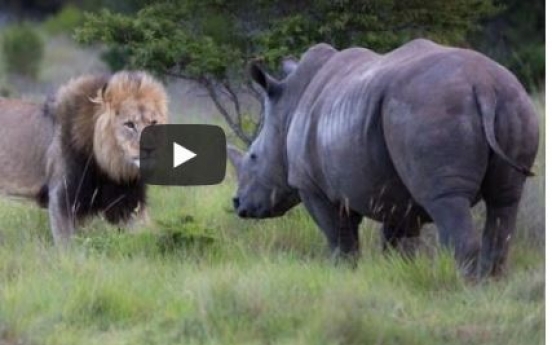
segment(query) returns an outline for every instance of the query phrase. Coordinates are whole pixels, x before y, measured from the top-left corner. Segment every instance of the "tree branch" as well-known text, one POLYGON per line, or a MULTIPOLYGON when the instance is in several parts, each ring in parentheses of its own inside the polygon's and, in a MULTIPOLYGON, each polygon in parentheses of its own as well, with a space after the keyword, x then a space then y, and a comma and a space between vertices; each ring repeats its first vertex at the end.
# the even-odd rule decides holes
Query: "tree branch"
POLYGON ((251 145, 252 140, 235 121, 233 121, 232 117, 222 103, 219 97, 215 86, 210 80, 206 78, 202 78, 200 81, 201 85, 205 87, 210 97, 213 101, 217 109, 221 114, 230 127, 237 136, 248 145, 251 145))
POLYGON ((237 125, 243 132, 242 115, 241 108, 239 99, 236 93, 233 89, 227 79, 226 81, 221 82, 221 85, 225 88, 227 92, 230 97, 231 102, 233 103, 237 121, 237 125))

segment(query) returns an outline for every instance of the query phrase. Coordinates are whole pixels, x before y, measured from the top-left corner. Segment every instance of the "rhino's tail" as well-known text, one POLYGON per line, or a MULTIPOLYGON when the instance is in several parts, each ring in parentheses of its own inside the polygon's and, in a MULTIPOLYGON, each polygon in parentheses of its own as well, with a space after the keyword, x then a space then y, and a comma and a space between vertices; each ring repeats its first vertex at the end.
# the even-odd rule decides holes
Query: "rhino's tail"
POLYGON ((486 140, 493 151, 500 157, 514 168, 527 176, 534 176, 534 173, 528 168, 521 165, 506 155, 499 145, 496 138, 495 131, 496 105, 496 97, 494 92, 482 92, 485 94, 485 98, 481 97, 480 91, 475 86, 473 89, 476 103, 481 113, 486 140))

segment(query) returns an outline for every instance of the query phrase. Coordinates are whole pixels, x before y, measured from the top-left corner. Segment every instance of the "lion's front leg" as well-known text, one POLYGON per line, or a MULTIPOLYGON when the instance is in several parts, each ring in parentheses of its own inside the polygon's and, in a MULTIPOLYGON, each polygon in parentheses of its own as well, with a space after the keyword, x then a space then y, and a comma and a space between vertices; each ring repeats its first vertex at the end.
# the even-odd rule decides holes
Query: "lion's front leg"
POLYGON ((50 188, 48 210, 49 212, 50 224, 54 242, 56 246, 66 246, 75 232, 75 218, 69 204, 66 188, 62 183, 58 183, 50 188))
POLYGON ((148 209, 144 203, 140 203, 133 212, 132 216, 124 227, 131 232, 138 232, 143 229, 151 226, 152 222, 148 209))

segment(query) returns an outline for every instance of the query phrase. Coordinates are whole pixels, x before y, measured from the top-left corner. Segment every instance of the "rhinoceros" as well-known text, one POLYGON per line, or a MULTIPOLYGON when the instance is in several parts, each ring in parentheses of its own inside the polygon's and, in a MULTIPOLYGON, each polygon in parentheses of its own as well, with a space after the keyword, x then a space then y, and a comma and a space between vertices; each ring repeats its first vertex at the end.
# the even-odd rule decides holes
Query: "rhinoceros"
POLYGON ((332 251, 340 256, 357 257, 359 252, 358 226, 364 216, 381 222, 384 248, 396 248, 402 238, 417 237, 424 223, 435 222, 440 243, 453 251, 458 266, 466 275, 499 275, 504 269, 510 240, 514 230, 523 187, 537 152, 539 137, 538 118, 529 96, 513 74, 497 63, 475 51, 444 46, 419 38, 383 55, 358 47, 338 51, 328 44, 316 44, 306 51, 298 62, 291 59, 283 60, 284 79, 278 80, 255 63, 250 65, 251 78, 265 91, 264 126, 246 154, 229 147, 229 158, 237 170, 239 188, 232 202, 239 217, 262 218, 281 216, 301 201, 324 234, 332 251), (478 238, 470 210, 481 198, 486 204, 486 221, 481 242, 478 238))

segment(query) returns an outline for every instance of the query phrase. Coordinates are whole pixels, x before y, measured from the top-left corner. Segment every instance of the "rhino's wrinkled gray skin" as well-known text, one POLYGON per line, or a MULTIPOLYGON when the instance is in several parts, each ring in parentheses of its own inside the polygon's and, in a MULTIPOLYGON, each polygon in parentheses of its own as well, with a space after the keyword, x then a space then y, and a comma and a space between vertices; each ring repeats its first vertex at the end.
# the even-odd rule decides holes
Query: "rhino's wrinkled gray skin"
POLYGON ((535 158, 538 144, 538 120, 528 95, 514 76, 503 67, 474 51, 444 47, 425 40, 415 40, 385 55, 379 55, 367 49, 355 48, 338 51, 326 44, 319 44, 309 49, 296 64, 287 60, 284 65, 288 75, 279 82, 254 65, 251 69, 252 77, 266 92, 265 125, 245 156, 232 149, 229 154, 238 171, 239 187, 233 202, 240 217, 262 218, 282 215, 301 200, 325 235, 332 250, 340 254, 356 256, 359 250, 358 227, 363 215, 381 222, 385 247, 395 247, 401 238, 418 236, 423 224, 432 221, 438 226, 440 242, 454 250, 458 263, 471 275, 478 268, 479 275, 500 274, 503 269, 524 183, 535 158), (469 208, 482 198, 487 205, 487 218, 481 245, 476 235, 469 208), (477 266, 476 261, 481 246, 481 257, 477 266))

